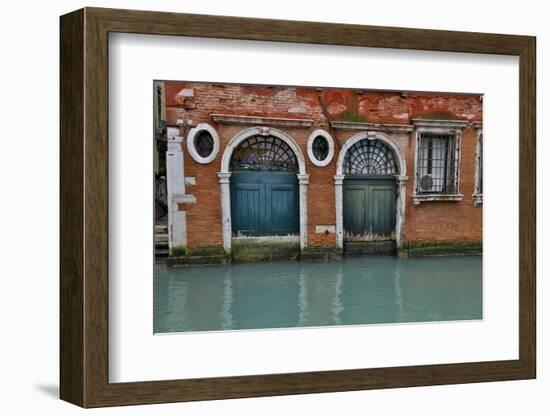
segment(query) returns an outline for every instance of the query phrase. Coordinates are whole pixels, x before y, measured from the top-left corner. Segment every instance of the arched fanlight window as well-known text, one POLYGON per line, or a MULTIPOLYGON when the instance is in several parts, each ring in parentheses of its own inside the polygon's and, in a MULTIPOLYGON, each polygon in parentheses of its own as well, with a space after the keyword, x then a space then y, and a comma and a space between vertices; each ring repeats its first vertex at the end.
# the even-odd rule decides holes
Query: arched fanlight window
POLYGON ((397 172, 397 167, 393 151, 384 143, 380 140, 360 140, 349 148, 343 163, 343 173, 347 175, 395 175, 397 172))
POLYGON ((234 151, 232 157, 230 166, 232 171, 241 171, 245 170, 252 171, 271 171, 298 172, 298 164, 296 156, 288 144, 276 137, 272 136, 255 135, 244 140, 234 151))

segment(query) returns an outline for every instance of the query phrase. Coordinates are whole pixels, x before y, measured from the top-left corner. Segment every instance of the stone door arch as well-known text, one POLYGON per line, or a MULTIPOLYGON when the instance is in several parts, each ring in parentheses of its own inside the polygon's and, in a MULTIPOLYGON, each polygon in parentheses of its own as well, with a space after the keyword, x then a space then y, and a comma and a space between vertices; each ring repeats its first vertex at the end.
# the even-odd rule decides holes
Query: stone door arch
MULTIPOLYGON (((345 165, 350 159, 346 157, 351 149, 363 140, 374 141, 378 141, 391 150, 395 165, 395 169, 386 172, 395 178, 396 186, 395 217, 395 238, 397 249, 401 246, 405 213, 406 182, 408 178, 406 175, 406 162, 403 154, 400 148, 390 137, 383 133, 370 131, 359 133, 350 138, 344 145, 341 150, 337 162, 337 169, 335 177, 335 198, 336 220, 336 241, 338 249, 343 249, 344 245, 344 233, 343 190, 344 180, 349 172, 345 165)), ((366 161, 358 161, 365 165, 359 169, 365 169, 365 173, 370 169, 386 169, 382 166, 374 166, 378 163, 388 163, 381 160, 366 161)))
POLYGON ((254 136, 271 136, 280 140, 286 144, 292 151, 295 157, 298 168, 297 174, 299 193, 299 222, 300 248, 303 249, 307 246, 307 188, 309 175, 306 174, 305 166, 305 160, 302 152, 291 136, 276 128, 262 126, 249 128, 242 131, 232 138, 225 148, 222 159, 220 172, 218 174, 221 190, 222 222, 223 245, 226 254, 231 253, 232 235, 231 194, 231 165, 234 152, 244 142, 254 136))

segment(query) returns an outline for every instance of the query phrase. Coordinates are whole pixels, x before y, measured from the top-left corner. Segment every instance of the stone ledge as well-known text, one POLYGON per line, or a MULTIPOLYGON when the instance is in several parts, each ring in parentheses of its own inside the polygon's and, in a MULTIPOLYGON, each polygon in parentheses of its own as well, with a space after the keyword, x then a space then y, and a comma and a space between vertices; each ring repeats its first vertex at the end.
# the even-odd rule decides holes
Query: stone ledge
POLYGON ((215 121, 222 124, 245 125, 265 125, 291 127, 311 127, 313 124, 313 119, 307 119, 283 118, 237 115, 212 114, 209 116, 215 121))
POLYGON ((463 129, 470 123, 466 120, 453 120, 435 119, 414 118, 412 121, 415 127, 435 127, 450 128, 463 129))
POLYGON ((413 194, 412 197, 414 206, 417 206, 424 202, 443 201, 458 202, 463 200, 463 194, 413 194))
POLYGON ((482 205, 483 201, 483 195, 481 194, 474 194, 472 197, 474 204, 474 206, 477 206, 482 205))
POLYGON ((376 123, 360 122, 338 121, 331 121, 331 127, 336 129, 349 130, 366 130, 387 132, 402 133, 406 133, 411 132, 415 129, 413 125, 403 124, 394 124, 376 123))

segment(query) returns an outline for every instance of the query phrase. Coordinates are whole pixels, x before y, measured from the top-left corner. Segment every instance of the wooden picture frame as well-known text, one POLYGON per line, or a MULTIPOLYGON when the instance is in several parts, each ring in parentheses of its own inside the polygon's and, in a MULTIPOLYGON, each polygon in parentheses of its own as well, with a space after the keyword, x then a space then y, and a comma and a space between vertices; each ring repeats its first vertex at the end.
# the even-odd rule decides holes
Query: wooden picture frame
POLYGON ((534 37, 523 36, 306 22, 94 8, 86 8, 62 16, 60 21, 61 37, 61 161, 60 334, 60 395, 62 399, 83 407, 92 407, 312 393, 536 378, 536 274, 536 160, 535 139, 536 117, 536 41, 534 37), (519 359, 515 360, 298 373, 123 383, 109 383, 108 374, 108 58, 108 36, 110 32, 305 43, 508 55, 519 56, 520 183, 519 232, 519 359))

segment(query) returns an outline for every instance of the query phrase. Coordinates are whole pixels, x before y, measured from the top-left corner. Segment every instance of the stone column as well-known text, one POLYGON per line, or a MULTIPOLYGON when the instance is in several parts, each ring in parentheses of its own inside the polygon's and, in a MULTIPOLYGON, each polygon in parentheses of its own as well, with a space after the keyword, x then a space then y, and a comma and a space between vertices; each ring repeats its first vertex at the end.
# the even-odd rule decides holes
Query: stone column
POLYGON ((343 183, 345 176, 343 175, 334 175, 335 185, 335 202, 336 224, 336 245, 338 249, 343 249, 344 243, 343 217, 343 183))
POLYGON ((300 230, 300 245, 301 251, 307 247, 308 231, 307 227, 308 223, 307 208, 307 193, 309 181, 309 174, 298 174, 299 188, 299 208, 300 230))
POLYGON ((396 202, 396 243, 397 249, 401 248, 403 236, 403 229, 405 218, 406 196, 406 185, 408 178, 407 176, 396 176, 397 195, 396 202))
POLYGON ((230 182, 231 172, 218 172, 221 194, 222 220, 222 227, 223 245, 226 255, 230 255, 231 251, 232 230, 231 217, 231 209, 230 186, 230 182))
POLYGON ((175 256, 185 254, 187 241, 186 228, 186 212, 179 210, 178 202, 185 193, 184 164, 182 145, 183 137, 179 136, 179 128, 168 128, 166 162, 167 188, 168 222, 169 246, 169 252, 170 256, 175 256))

